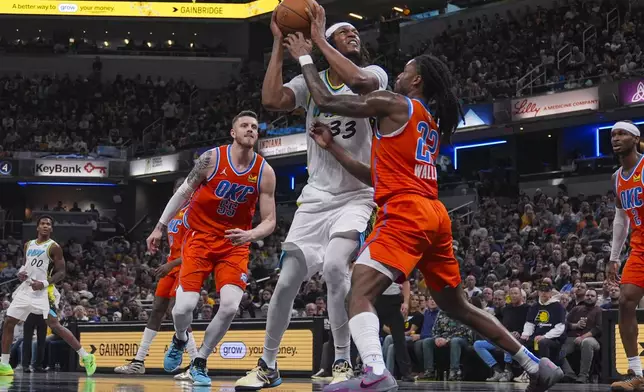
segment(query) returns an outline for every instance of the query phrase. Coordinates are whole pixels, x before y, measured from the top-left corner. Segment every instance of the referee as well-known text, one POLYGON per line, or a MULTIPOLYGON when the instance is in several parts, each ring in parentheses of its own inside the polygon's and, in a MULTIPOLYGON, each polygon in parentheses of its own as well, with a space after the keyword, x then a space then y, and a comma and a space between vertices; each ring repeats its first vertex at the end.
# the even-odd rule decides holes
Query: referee
MULTIPOLYGON (((386 325, 393 339, 393 348, 395 351, 395 361, 398 366, 399 373, 403 381, 415 381, 411 374, 411 362, 407 347, 405 335, 405 319, 409 310, 410 290, 410 284, 408 280, 401 285, 395 282, 376 299, 375 307, 380 320, 381 332, 386 325)), ((394 374, 393 369, 389 369, 392 374, 394 374)))

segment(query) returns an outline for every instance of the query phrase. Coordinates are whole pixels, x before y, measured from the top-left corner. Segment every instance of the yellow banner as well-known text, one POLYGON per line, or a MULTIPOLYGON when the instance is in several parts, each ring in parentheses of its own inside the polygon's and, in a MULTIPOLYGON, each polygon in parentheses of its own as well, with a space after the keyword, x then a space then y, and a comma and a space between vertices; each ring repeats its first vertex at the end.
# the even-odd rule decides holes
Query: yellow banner
MULTIPOLYGON (((617 372, 623 375, 626 375, 628 371, 628 362, 627 358, 622 341, 620 337, 619 330, 619 325, 615 325, 615 356, 614 361, 617 372)), ((638 324, 638 335, 640 343, 638 343, 638 354, 644 368, 644 324, 638 324)))
MULTIPOLYGON (((207 361, 209 369, 226 370, 249 370, 256 366, 258 359, 262 356, 265 334, 264 330, 228 331, 207 361)), ((136 354, 142 337, 142 331, 132 332, 81 332, 81 343, 86 350, 96 356, 97 366, 110 368, 122 365, 133 358, 136 354)), ((284 335, 278 356, 278 362, 280 370, 313 372, 313 334, 311 330, 287 330, 284 335)), ((172 339, 173 332, 168 331, 158 333, 153 342, 145 361, 146 368, 162 369, 164 356, 172 339)), ((194 337, 199 347, 201 344, 205 331, 194 331, 194 337)), ((183 364, 187 365, 190 361, 188 354, 184 353, 183 364)))
POLYGON ((244 4, 222 3, 163 2, 127 1, 82 1, 19 0, 15 1, 9 0, 0 0, 0 14, 31 15, 87 16, 122 17, 148 17, 171 18, 211 18, 234 19, 245 19, 271 12, 278 4, 278 0, 257 0, 244 4))

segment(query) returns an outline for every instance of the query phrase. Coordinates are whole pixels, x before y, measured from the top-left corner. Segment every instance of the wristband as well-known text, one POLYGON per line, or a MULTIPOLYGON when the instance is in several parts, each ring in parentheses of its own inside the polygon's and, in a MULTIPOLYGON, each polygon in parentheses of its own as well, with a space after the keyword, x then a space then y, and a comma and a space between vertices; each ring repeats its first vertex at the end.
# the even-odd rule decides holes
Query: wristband
POLYGON ((300 56, 298 59, 299 62, 302 67, 308 64, 313 64, 313 61, 311 56, 309 55, 303 55, 305 56, 300 56))

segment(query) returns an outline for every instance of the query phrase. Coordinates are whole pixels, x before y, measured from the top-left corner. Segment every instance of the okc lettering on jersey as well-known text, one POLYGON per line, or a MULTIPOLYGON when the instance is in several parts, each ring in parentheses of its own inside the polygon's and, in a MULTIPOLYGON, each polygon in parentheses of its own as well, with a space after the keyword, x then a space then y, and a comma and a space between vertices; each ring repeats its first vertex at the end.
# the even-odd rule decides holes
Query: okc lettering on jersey
POLYGON ((174 242, 174 235, 172 234, 176 234, 179 233, 180 227, 180 226, 184 224, 182 219, 174 219, 169 222, 167 229, 168 233, 168 241, 170 246, 172 246, 174 242))
POLYGON ((644 203, 641 197, 643 190, 641 186, 639 186, 634 188, 628 189, 620 192, 620 199, 623 209, 628 210, 640 207, 644 205, 644 203))
POLYGON ((215 195, 222 200, 217 210, 217 213, 231 217, 235 215, 238 205, 247 202, 247 196, 254 193, 255 191, 254 187, 230 182, 226 180, 222 180, 217 186, 215 190, 215 195))

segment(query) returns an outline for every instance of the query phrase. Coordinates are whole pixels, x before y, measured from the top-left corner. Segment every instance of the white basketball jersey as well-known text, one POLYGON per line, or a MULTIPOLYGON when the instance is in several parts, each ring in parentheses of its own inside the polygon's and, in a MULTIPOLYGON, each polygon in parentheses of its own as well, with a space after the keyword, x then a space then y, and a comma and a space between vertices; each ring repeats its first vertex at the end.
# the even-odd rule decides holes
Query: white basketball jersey
MULTIPOLYGON (((284 85, 294 91, 296 100, 296 107, 302 107, 307 111, 306 124, 307 133, 316 120, 330 126, 334 135, 334 141, 348 151, 352 157, 370 166, 370 160, 373 130, 372 129, 372 120, 367 118, 350 118, 327 113, 322 113, 311 98, 303 75, 299 75, 284 85)), ((317 190, 335 195, 361 190, 372 193, 373 189, 360 181, 344 169, 338 161, 329 153, 317 145, 311 138, 307 138, 307 158, 309 178, 307 186, 313 187, 317 190)), ((328 69, 319 73, 320 77, 324 82, 330 92, 335 95, 346 94, 355 95, 347 85, 331 86, 328 77, 328 69)), ((374 64, 363 69, 374 73, 379 78, 379 89, 387 89, 388 76, 382 68, 374 64)))
POLYGON ((50 239, 42 243, 38 243, 37 240, 32 240, 28 242, 25 258, 25 270, 28 277, 26 281, 22 283, 23 289, 24 290, 38 296, 42 295, 47 296, 47 290, 40 290, 34 291, 29 284, 34 281, 45 281, 49 278, 54 266, 53 261, 50 255, 50 247, 57 243, 51 239, 50 239))

